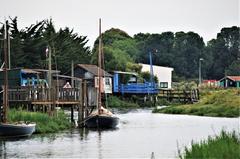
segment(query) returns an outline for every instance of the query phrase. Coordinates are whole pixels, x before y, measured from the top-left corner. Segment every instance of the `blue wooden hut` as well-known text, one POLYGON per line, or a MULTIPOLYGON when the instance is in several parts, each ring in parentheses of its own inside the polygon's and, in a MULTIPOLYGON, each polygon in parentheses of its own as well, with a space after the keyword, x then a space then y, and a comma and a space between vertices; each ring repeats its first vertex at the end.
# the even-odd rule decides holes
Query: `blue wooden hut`
MULTIPOLYGON (((14 69, 12 69, 8 70, 8 77, 9 85, 10 87, 21 86, 26 86, 31 85, 29 86, 34 86, 40 83, 46 83, 46 80, 44 79, 40 79, 39 74, 40 76, 40 72, 36 71, 32 69, 16 68, 14 69)), ((0 72, 0 85, 3 85, 4 83, 4 72, 2 69, 0 72)))

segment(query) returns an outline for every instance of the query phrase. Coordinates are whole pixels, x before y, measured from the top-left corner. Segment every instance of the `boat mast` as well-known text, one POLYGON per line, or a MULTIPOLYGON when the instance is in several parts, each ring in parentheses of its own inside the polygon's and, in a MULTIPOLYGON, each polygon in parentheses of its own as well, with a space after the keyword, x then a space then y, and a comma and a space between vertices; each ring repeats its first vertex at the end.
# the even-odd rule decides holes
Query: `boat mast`
POLYGON ((8 69, 7 71, 8 67, 8 37, 9 39, 8 32, 8 22, 6 19, 4 27, 4 64, 5 62, 4 67, 4 90, 3 107, 3 123, 6 123, 7 121, 7 115, 8 103, 9 105, 8 100, 8 69))
POLYGON ((101 99, 101 76, 102 78, 101 71, 101 67, 102 61, 101 63, 102 54, 101 56, 102 52, 102 49, 101 44, 102 46, 102 41, 101 26, 101 17, 99 20, 99 49, 98 53, 99 51, 98 56, 98 102, 97 100, 98 105, 97 103, 98 112, 100 115, 101 104, 102 106, 101 99))

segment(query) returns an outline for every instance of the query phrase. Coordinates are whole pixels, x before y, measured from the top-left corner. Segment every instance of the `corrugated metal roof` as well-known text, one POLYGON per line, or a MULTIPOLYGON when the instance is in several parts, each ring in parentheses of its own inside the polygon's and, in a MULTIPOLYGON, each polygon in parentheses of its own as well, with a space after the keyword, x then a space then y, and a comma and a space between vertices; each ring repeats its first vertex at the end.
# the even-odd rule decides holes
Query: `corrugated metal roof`
POLYGON ((35 71, 31 69, 22 69, 20 70, 24 73, 27 73, 40 74, 40 72, 35 71))
MULTIPOLYGON (((8 69, 8 71, 19 70, 24 73, 30 73, 37 74, 41 73, 41 72, 34 70, 36 69, 22 68, 15 68, 11 69, 8 69)), ((0 73, 2 71, 4 71, 0 69, 0 73)))
POLYGON ((55 77, 65 78, 70 79, 78 80, 82 80, 82 79, 75 77, 68 76, 64 75, 52 75, 55 77))
POLYGON ((135 75, 136 77, 138 74, 139 73, 132 72, 128 72, 118 71, 114 71, 114 73, 123 74, 135 75))
MULTIPOLYGON (((31 69, 38 72, 48 72, 50 70, 44 69, 31 69)), ((60 71, 58 70, 51 70, 53 74, 54 73, 60 73, 60 71)))
MULTIPOLYGON (((89 64, 77 64, 77 66, 82 68, 96 76, 98 75, 98 66, 89 64)), ((103 72, 101 74, 108 77, 112 77, 112 75, 102 69, 99 70, 103 72)))

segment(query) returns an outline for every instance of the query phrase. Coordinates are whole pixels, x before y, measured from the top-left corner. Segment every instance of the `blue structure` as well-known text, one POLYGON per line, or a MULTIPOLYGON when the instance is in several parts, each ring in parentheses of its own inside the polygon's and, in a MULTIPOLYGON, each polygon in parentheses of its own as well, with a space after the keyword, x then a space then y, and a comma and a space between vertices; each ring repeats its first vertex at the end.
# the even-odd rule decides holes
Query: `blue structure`
POLYGON ((123 94, 140 94, 144 95, 149 94, 156 94, 159 92, 157 84, 152 82, 148 82, 144 81, 144 83, 138 83, 137 76, 137 74, 129 72, 124 72, 116 71, 114 72, 113 81, 113 91, 114 93, 123 94), (124 76, 128 76, 130 78, 126 81, 124 81, 124 76))
POLYGON ((159 92, 158 87, 158 85, 154 82, 153 77, 153 73, 152 58, 152 54, 150 50, 149 54, 150 70, 150 82, 146 82, 144 79, 144 83, 138 83, 137 78, 137 74, 128 72, 124 72, 116 71, 114 72, 113 83, 113 91, 114 93, 129 94, 144 94, 142 95, 149 94, 156 94, 159 92), (128 81, 124 81, 123 78, 124 75, 129 75, 131 76, 128 81))
MULTIPOLYGON (((18 68, 14 69, 8 70, 8 77, 9 85, 12 86, 37 86, 35 85, 42 83, 40 84, 45 84, 46 82, 46 80, 44 79, 40 79, 39 76, 40 72, 36 71, 32 69, 27 69, 18 68)), ((1 86, 4 82, 4 72, 2 71, 0 71, 0 84, 1 86)))

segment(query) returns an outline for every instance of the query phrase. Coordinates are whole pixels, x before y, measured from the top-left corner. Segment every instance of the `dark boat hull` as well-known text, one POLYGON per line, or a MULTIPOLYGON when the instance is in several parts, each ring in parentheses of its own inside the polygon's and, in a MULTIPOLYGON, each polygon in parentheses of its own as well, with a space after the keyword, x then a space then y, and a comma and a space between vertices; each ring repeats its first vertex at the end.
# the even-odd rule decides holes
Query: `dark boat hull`
POLYGON ((119 118, 117 117, 110 116, 94 115, 96 116, 91 116, 87 118, 85 123, 88 128, 115 128, 119 123, 119 118))
POLYGON ((26 137, 32 135, 32 134, 35 130, 35 128, 36 124, 15 124, 17 125, 13 124, 0 124, 0 137, 26 137))

